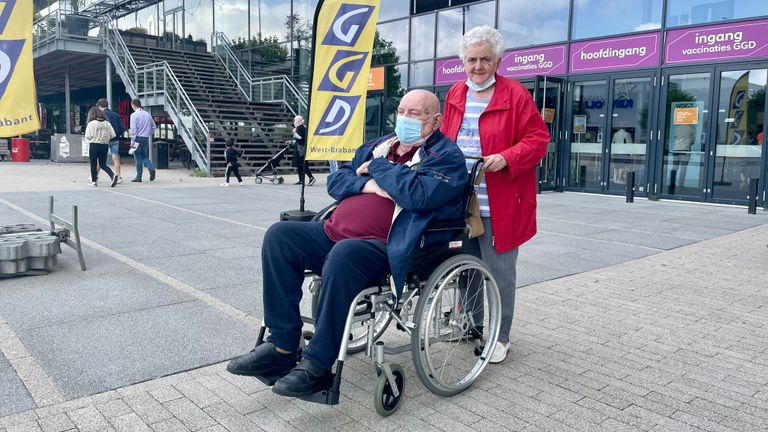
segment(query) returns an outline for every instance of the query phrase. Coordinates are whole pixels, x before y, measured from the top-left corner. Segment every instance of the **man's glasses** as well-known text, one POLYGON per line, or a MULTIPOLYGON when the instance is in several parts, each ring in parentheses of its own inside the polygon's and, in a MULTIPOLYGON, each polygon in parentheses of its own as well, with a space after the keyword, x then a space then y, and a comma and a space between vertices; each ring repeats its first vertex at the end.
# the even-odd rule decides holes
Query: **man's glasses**
POLYGON ((464 60, 465 63, 470 65, 479 64, 484 66, 488 66, 492 63, 493 59, 489 57, 479 57, 481 58, 473 57, 466 57, 464 60))

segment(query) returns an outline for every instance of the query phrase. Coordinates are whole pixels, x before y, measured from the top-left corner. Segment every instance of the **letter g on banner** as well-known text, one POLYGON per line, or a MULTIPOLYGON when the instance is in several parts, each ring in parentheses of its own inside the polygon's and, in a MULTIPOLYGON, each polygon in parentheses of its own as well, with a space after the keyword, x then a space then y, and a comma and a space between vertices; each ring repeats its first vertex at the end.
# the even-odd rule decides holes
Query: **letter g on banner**
POLYGON ((341 92, 348 93, 351 89, 352 85, 355 83, 360 72, 365 65, 368 53, 344 50, 338 50, 334 56, 326 73, 318 88, 321 91, 341 92))
POLYGON ((329 31, 323 40, 322 45, 341 46, 355 46, 374 9, 371 5, 342 4, 339 9, 335 18, 334 18, 329 31))
POLYGON ((340 136, 344 135, 361 96, 346 96, 334 95, 331 99, 324 114, 317 127, 316 135, 321 136, 340 136))

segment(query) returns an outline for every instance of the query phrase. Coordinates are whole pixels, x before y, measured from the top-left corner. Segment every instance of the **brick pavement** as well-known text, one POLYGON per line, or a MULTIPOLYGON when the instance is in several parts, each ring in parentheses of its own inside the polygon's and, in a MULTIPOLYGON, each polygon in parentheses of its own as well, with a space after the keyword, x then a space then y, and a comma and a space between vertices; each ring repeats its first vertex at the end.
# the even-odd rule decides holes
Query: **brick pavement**
POLYGON ((63 403, 56 403, 0 419, 0 432, 41 431, 360 431, 422 430, 427 431, 763 431, 768 430, 768 238, 768 224, 609 267, 532 285, 519 290, 510 356, 504 364, 489 367, 474 387, 452 398, 440 398, 423 389, 408 358, 401 359, 407 375, 406 398, 397 414, 383 420, 373 411, 373 368, 360 356, 352 358, 345 369, 341 403, 334 408, 278 397, 256 380, 228 375, 222 363, 63 403))

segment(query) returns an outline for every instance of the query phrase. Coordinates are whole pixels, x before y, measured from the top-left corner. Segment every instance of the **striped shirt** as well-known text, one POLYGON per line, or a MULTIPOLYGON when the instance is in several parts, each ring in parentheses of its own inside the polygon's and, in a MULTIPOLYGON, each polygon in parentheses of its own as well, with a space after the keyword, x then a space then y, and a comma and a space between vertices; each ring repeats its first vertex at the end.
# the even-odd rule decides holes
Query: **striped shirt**
MULTIPOLYGON (((489 100, 478 99, 472 96, 470 92, 467 92, 465 111, 461 126, 458 132, 456 143, 463 152, 465 156, 478 157, 482 157, 479 132, 479 116, 487 107, 489 100)), ((483 177, 481 184, 476 186, 480 207, 480 212, 482 217, 490 217, 490 212, 485 178, 483 177)), ((467 171, 471 171, 472 167, 475 162, 475 159, 466 159, 467 171)))

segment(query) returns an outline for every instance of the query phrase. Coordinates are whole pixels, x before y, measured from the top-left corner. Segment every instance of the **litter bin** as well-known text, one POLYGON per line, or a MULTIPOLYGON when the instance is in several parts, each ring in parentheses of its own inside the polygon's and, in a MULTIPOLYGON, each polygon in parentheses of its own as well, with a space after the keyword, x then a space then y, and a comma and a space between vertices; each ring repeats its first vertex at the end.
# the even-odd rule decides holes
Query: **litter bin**
POLYGON ((30 162, 30 140, 23 138, 12 138, 11 155, 11 161, 16 162, 30 162))
POLYGON ((169 169, 169 143, 162 141, 155 141, 154 145, 156 153, 156 162, 155 164, 157 169, 169 169))

